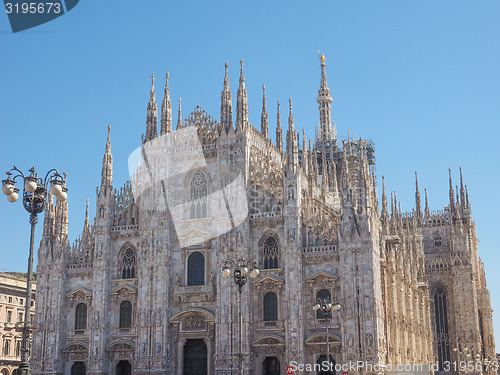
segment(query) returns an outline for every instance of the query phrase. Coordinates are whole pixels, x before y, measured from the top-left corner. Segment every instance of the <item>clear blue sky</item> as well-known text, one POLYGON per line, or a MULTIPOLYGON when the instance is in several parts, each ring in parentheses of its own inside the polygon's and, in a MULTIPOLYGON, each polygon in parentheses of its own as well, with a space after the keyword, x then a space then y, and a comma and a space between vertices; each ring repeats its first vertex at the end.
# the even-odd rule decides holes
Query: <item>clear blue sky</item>
MULTIPOLYGON (((500 128, 500 62, 499 1, 327 1, 321 2, 241 1, 102 1, 82 0, 71 12, 50 23, 15 35, 11 33, 6 14, 0 16, 0 170, 6 170, 13 164, 27 170, 32 163, 41 171, 56 167, 68 173, 71 241, 77 237, 83 225, 86 198, 90 196, 92 215, 95 211, 95 189, 99 182, 108 123, 112 124, 112 147, 115 165, 115 186, 119 187, 127 178, 127 157, 138 145, 144 131, 151 73, 155 73, 157 98, 162 101, 165 71, 170 71, 170 88, 173 99, 181 96, 185 116, 198 104, 218 119, 225 61, 229 62, 229 76, 234 99, 236 95, 240 58, 244 59, 251 122, 260 128, 261 86, 266 83, 271 134, 275 125, 275 101, 293 99, 295 124, 311 136, 318 121, 316 98, 320 80, 318 49, 326 54, 328 81, 334 98, 333 115, 340 138, 352 131, 356 137, 372 138, 376 145, 378 186, 384 174, 388 190, 396 190, 404 211, 414 207, 414 171, 418 171, 421 189, 427 186, 431 209, 440 209, 448 203, 448 168, 452 168, 454 180, 458 183, 458 167, 462 166, 477 227, 480 256, 484 260, 493 303, 497 346, 500 350, 500 253, 498 246, 500 176, 498 171, 500 128)), ((3 197, 0 201, 0 269, 25 271, 29 236, 28 215, 19 204, 9 205, 3 197)))

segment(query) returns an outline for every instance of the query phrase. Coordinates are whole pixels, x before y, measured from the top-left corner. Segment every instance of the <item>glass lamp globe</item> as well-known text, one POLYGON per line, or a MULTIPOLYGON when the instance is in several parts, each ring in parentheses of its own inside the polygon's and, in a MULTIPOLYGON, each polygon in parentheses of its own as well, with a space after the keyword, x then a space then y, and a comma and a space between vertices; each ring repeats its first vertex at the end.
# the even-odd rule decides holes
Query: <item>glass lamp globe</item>
POLYGON ((334 305, 333 306, 333 310, 337 311, 338 310, 341 308, 340 304, 336 304, 334 305))
POLYGON ((11 194, 7 196, 7 200, 12 203, 16 202, 18 199, 18 193, 19 189, 14 189, 14 190, 11 194))
POLYGON ((63 191, 63 187, 61 182, 56 180, 55 180, 51 182, 50 193, 55 196, 56 196, 62 193, 63 191))
POLYGON ((313 307, 313 310, 316 311, 320 309, 320 305, 319 304, 315 304, 313 307))
POLYGON ((62 192, 58 195, 56 197, 57 201, 60 202, 65 202, 67 199, 67 188, 63 188, 62 192))
POLYGON ((13 193, 14 191, 14 181, 9 179, 3 181, 2 191, 5 195, 9 195, 13 193))
POLYGON ((37 179, 27 177, 25 180, 25 189, 26 191, 31 193, 35 192, 38 186, 36 180, 37 179))
POLYGON ((222 275, 224 278, 228 278, 230 274, 230 272, 229 268, 224 268, 222 271, 222 275))
POLYGON ((331 309, 332 308, 332 304, 331 303, 327 303, 326 305, 327 309, 331 309))
POLYGON ((259 274, 259 270, 257 268, 253 268, 255 269, 252 269, 250 273, 250 277, 253 278, 257 277, 259 274))
POLYGON ((241 267, 241 272, 244 276, 245 275, 248 273, 248 269, 247 267, 243 267, 242 269, 241 267))

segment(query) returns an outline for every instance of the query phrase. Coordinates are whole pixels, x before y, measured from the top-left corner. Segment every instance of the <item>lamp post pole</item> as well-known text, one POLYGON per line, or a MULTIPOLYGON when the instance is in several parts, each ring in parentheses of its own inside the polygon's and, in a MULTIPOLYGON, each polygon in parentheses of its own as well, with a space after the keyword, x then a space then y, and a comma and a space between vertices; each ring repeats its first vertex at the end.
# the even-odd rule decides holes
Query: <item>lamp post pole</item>
POLYGON ((238 287, 239 321, 239 371, 240 375, 244 375, 244 371, 243 348, 242 343, 243 339, 242 334, 243 330, 242 307, 241 298, 243 287, 248 282, 248 275, 252 278, 258 277, 259 270, 255 262, 240 258, 236 260, 230 259, 226 260, 222 268, 222 276, 227 279, 230 275, 230 265, 232 264, 234 267, 233 275, 235 283, 238 287))
POLYGON ((2 192, 7 196, 7 200, 12 203, 16 202, 19 197, 19 189, 15 187, 16 180, 19 179, 23 181, 23 206, 30 215, 29 221, 31 226, 30 244, 28 262, 28 268, 24 319, 22 331, 21 356, 21 363, 17 371, 17 375, 31 375, 30 360, 30 333, 32 328, 31 315, 33 272, 33 257, 34 251, 35 229, 38 219, 38 214, 44 212, 48 197, 48 188, 50 183, 50 193, 56 196, 58 201, 63 202, 67 200, 67 188, 65 187, 66 179, 62 177, 56 169, 49 170, 44 179, 40 178, 33 167, 29 169, 30 174, 26 176, 15 166, 7 172, 7 179, 2 181, 2 192), (11 176, 16 173, 14 177, 11 176))
POLYGON ((332 301, 331 297, 326 297, 324 298, 318 298, 315 305, 313 306, 313 310, 316 311, 320 310, 325 318, 326 326, 326 354, 328 365, 328 373, 330 374, 332 373, 331 369, 331 365, 329 347, 329 335, 328 331, 329 325, 329 318, 332 311, 337 311, 342 307, 336 302, 332 301))

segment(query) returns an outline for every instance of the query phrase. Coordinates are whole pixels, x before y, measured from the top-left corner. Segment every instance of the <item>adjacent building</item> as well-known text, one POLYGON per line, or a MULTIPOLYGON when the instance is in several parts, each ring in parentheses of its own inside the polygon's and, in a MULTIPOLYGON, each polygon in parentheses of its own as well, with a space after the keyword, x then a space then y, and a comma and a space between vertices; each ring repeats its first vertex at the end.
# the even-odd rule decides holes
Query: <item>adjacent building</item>
MULTIPOLYGON (((153 78, 140 154, 145 155, 140 171, 154 174, 166 167, 162 156, 163 139, 174 139, 179 146, 171 158, 191 165, 175 178, 184 187, 167 198, 170 210, 162 209, 159 202, 165 202, 165 181, 135 176, 118 189, 114 181, 109 129, 96 201, 96 218, 90 221, 88 207, 82 234, 73 245, 68 240, 68 202, 49 203, 45 214, 43 236, 38 253, 38 293, 32 364, 34 374, 114 374, 118 375, 187 374, 235 374, 242 360, 245 374, 264 375, 285 374, 291 363, 315 365, 326 360, 328 340, 330 359, 338 365, 356 361, 384 364, 436 364, 444 372, 448 361, 458 361, 465 347, 476 358, 495 358, 492 311, 467 190, 461 174, 456 188, 449 174, 449 204, 440 210, 431 210, 416 181, 415 210, 403 213, 395 193, 386 193, 383 177, 380 202, 378 198, 374 143, 364 139, 338 139, 332 116, 332 99, 327 82, 325 59, 322 55, 318 95, 319 127, 313 140, 296 132, 291 99, 286 109, 287 123, 282 129, 279 101, 277 105, 275 142, 270 140, 269 117, 264 87, 260 131, 249 122, 245 80, 242 61, 234 123, 232 95, 226 70, 221 97, 220 121, 198 107, 184 119, 180 107, 175 131, 167 76, 159 123, 153 78), (221 277, 221 268, 227 259, 246 258, 257 263, 261 274, 244 285, 240 305, 234 281, 221 277), (313 309, 317 298, 331 298, 342 306, 328 318, 313 309), (196 131, 203 157, 201 162, 191 141, 181 139, 188 130, 196 131), (238 197, 225 188, 240 178, 245 187, 238 197), (232 211, 231 221, 221 218, 222 211, 232 211), (247 205, 240 208, 241 196, 246 198, 247 205), (174 212, 171 198, 179 203, 174 212), (241 310, 242 325, 237 322, 241 310)), ((376 371, 362 368, 354 373, 372 373, 376 371)))
MULTIPOLYGON (((20 365, 21 355, 22 330, 24 319, 27 281, 26 276, 22 274, 11 272, 2 272, 0 275, 0 334, 1 338, 0 363, 0 375, 12 375, 14 370, 20 365)), ((35 301, 36 283, 33 283, 33 290, 31 314, 31 319, 33 319, 35 308, 34 309, 35 301)))

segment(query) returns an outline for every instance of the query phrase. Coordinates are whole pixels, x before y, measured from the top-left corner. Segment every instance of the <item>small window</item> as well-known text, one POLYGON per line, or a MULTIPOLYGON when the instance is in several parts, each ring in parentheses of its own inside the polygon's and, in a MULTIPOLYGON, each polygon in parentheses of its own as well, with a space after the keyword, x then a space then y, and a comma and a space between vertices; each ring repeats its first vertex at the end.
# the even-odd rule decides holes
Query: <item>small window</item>
POLYGON ((85 330, 87 325, 87 305, 83 303, 79 303, 76 308, 75 323, 75 330, 85 330))
POLYGON ((20 305, 23 305, 24 303, 24 299, 21 298, 20 301, 20 305))
POLYGON ((11 303, 12 303, 12 297, 8 297, 8 302, 11 303))
POLYGON ((16 345, 16 354, 14 354, 18 357, 20 356, 21 352, 21 343, 19 340, 16 345))
POLYGON ((12 320, 12 311, 10 310, 8 311, 7 312, 7 323, 10 323, 12 320))
MULTIPOLYGON (((329 290, 325 289, 322 289, 317 293, 316 298, 318 300, 331 300, 331 294, 329 290)), ((326 317, 331 318, 332 316, 331 309, 327 317, 322 311, 321 309, 318 309, 316 313, 317 315, 317 319, 323 319, 326 317)))
POLYGON ((263 305, 264 309, 264 321, 277 321, 278 319, 278 312, 277 295, 272 292, 268 292, 264 297, 264 301, 263 305))
POLYGON ((125 301, 120 304, 120 307, 119 328, 130 328, 131 326, 132 312, 132 306, 131 302, 127 301, 125 301))
POLYGON ((10 340, 5 340, 4 345, 4 349, 3 353, 5 356, 10 355, 10 340))
POLYGON ((441 236, 439 232, 436 232, 434 235, 434 245, 437 246, 441 246, 442 242, 441 236))
POLYGON ((205 258, 203 254, 199 252, 193 252, 188 259, 188 281, 187 285, 190 286, 205 285, 205 258))
POLYGON ((18 314, 18 322, 23 322, 23 314, 24 313, 20 312, 18 314))

